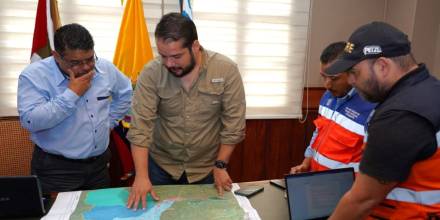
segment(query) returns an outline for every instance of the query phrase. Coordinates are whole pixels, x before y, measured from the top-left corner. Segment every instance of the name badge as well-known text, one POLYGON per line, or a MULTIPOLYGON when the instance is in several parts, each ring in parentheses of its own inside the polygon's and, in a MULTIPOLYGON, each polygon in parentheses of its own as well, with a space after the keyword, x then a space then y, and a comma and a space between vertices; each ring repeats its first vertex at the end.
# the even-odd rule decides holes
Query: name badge
POLYGON ((210 81, 213 83, 220 83, 224 82, 224 78, 214 78, 210 81))

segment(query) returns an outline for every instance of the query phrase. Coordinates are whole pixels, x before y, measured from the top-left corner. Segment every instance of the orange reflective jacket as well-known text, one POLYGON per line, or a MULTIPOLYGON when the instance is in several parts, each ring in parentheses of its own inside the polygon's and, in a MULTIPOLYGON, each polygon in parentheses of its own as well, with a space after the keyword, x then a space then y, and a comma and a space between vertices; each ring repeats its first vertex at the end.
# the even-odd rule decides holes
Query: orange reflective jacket
POLYGON ((319 116, 314 122, 317 133, 310 146, 312 155, 311 166, 311 171, 317 171, 340 168, 353 167, 357 173, 363 150, 365 129, 364 127, 372 110, 376 105, 366 102, 357 94, 356 90, 352 89, 346 97, 338 99, 332 96, 330 92, 326 92, 322 97, 319 108, 319 116))
MULTIPOLYGON (((407 180, 398 185, 388 194, 386 199, 380 204, 374 208, 369 217, 369 219, 391 219, 395 220, 406 219, 440 219, 440 175, 438 174, 440 166, 440 148, 438 148, 435 154, 428 159, 415 163, 407 180)), ((437 134, 437 142, 440 143, 440 131, 437 134)))

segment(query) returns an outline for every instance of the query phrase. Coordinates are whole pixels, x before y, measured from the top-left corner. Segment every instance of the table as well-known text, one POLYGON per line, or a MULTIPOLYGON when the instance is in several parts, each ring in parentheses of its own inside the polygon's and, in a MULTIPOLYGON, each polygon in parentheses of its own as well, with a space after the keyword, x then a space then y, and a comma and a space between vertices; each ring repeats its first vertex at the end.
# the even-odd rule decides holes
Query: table
MULTIPOLYGON (((289 219, 288 202, 284 195, 284 190, 270 184, 268 179, 263 181, 259 181, 238 183, 240 187, 244 187, 253 185, 264 186, 264 191, 253 196, 248 199, 252 205, 257 211, 262 220, 284 220, 289 219)), ((28 217, 30 218, 16 218, 22 220, 29 220, 40 219, 36 218, 28 217)), ((49 205, 49 207, 56 198, 56 194, 52 194, 52 201, 49 205)))
POLYGON ((288 202, 284 195, 284 190, 270 184, 268 179, 263 181, 260 181, 239 183, 239 187, 243 187, 251 185, 255 185, 264 186, 264 191, 253 196, 249 198, 249 200, 254 208, 256 209, 262 220, 284 220, 289 219, 288 202))

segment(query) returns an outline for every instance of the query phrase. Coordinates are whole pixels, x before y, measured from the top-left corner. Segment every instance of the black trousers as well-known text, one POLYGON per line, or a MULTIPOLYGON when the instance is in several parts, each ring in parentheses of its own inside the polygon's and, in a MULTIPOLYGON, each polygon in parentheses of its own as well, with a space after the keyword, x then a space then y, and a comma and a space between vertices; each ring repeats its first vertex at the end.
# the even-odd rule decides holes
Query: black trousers
POLYGON ((71 159, 58 155, 51 154, 44 151, 36 145, 34 149, 31 165, 31 172, 33 175, 37 175, 41 185, 43 193, 46 194, 53 192, 58 192, 96 189, 110 187, 110 178, 108 170, 108 165, 111 155, 109 148, 101 155, 86 159, 71 159))

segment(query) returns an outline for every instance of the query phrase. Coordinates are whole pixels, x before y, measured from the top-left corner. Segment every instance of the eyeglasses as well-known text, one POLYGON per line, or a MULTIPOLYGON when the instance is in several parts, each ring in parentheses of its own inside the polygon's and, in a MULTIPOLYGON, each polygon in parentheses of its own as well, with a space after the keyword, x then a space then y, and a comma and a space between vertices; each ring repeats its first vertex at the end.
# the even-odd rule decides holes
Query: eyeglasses
POLYGON ((85 64, 89 66, 94 65, 98 59, 98 58, 95 52, 94 55, 89 58, 87 58, 83 60, 69 60, 65 59, 62 55, 60 56, 63 61, 71 68, 73 69, 74 68, 80 67, 80 66, 85 64))
POLYGON ((320 74, 323 79, 330 79, 331 81, 335 81, 339 79, 341 75, 342 74, 330 75, 326 73, 321 71, 320 74))

